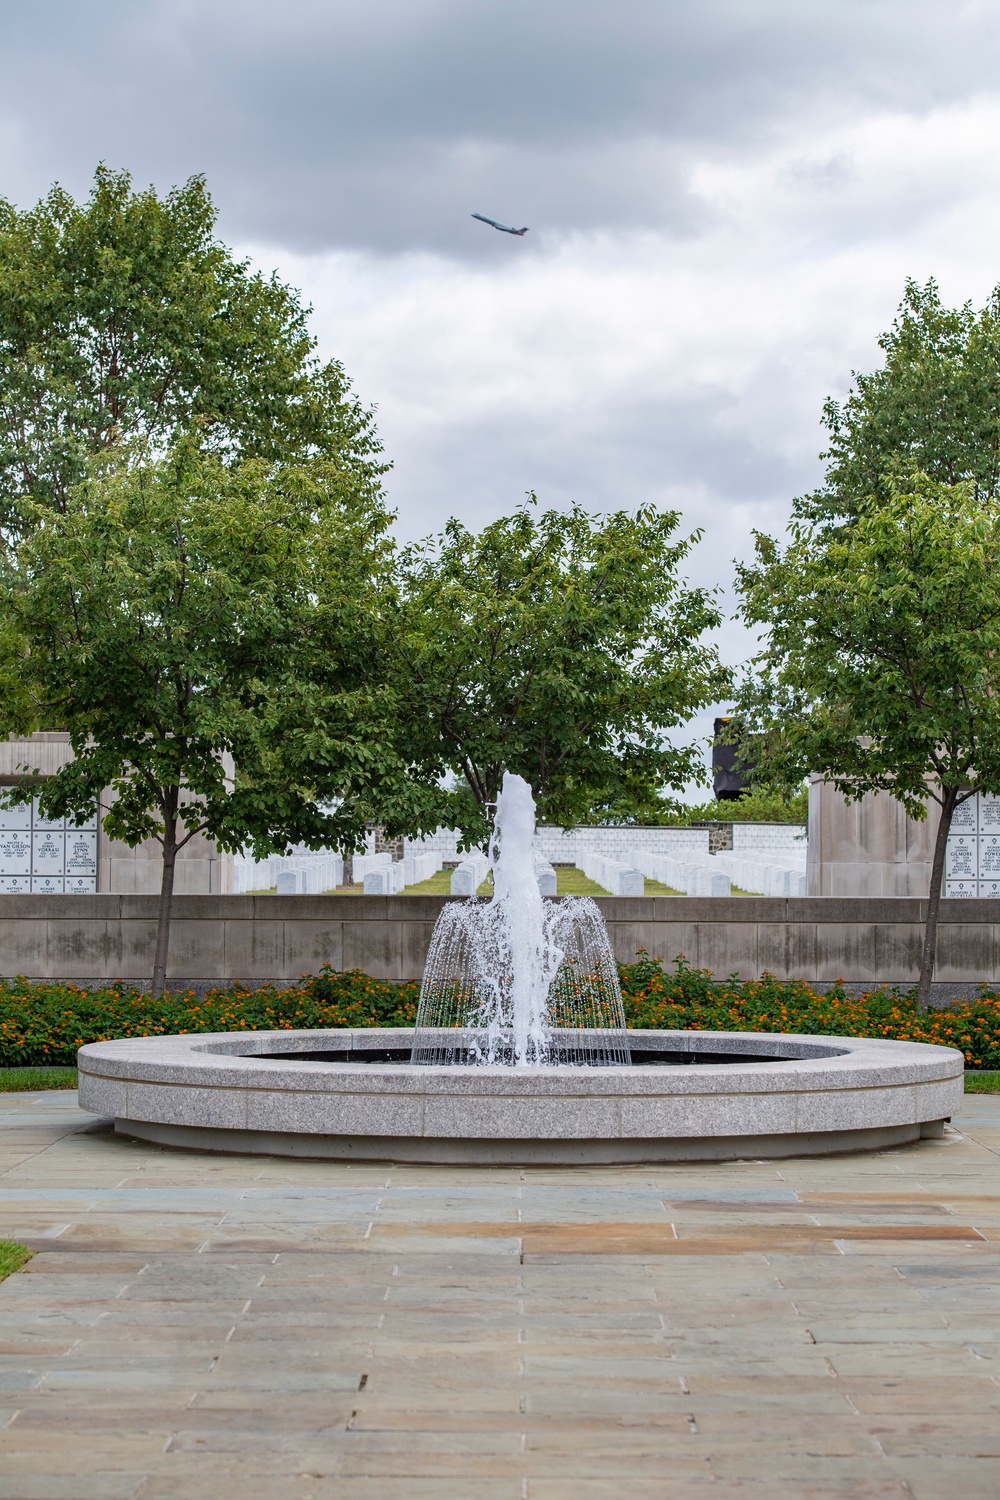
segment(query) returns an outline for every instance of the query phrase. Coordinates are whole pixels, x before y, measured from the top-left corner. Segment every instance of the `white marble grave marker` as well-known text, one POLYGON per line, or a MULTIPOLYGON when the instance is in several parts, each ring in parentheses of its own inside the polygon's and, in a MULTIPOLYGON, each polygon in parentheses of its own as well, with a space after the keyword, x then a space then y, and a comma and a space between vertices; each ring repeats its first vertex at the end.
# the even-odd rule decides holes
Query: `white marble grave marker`
POLYGON ((32 833, 32 877, 62 877, 64 873, 66 835, 61 831, 38 831, 32 833))
MULTIPOLYGON (((977 832, 978 826, 978 813, 979 795, 975 794, 955 808, 950 829, 951 834, 977 832)), ((1000 822, 998 822, 998 829, 1000 829, 1000 822)))
POLYGON ((27 832, 3 829, 0 833, 0 875, 13 876, 30 876, 31 868, 31 835, 27 832))
POLYGON ((946 879, 950 881, 969 878, 976 879, 978 875, 978 859, 977 840, 975 836, 961 835, 949 837, 947 841, 946 866, 946 879))
POLYGON ((97 871, 96 847, 97 841, 97 832, 70 828, 65 835, 65 872, 67 876, 82 878, 95 878, 97 871))
POLYGON ((979 842, 979 878, 1000 876, 1000 833, 984 837, 980 835, 979 842))

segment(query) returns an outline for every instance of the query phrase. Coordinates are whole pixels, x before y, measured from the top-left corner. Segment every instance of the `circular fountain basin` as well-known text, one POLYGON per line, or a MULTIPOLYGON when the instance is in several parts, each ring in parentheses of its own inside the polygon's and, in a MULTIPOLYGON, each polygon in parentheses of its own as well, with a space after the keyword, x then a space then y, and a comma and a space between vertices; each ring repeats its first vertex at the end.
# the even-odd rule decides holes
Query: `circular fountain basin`
POLYGON ((83 1109, 115 1120, 115 1130, 137 1138, 185 1148, 314 1157, 455 1163, 574 1164, 774 1157, 885 1148, 940 1134, 963 1096, 963 1054, 950 1048, 888 1040, 749 1033, 629 1031, 633 1066, 532 1068, 410 1065, 411 1029, 253 1032, 151 1037, 89 1044, 79 1051, 79 1099, 83 1109))

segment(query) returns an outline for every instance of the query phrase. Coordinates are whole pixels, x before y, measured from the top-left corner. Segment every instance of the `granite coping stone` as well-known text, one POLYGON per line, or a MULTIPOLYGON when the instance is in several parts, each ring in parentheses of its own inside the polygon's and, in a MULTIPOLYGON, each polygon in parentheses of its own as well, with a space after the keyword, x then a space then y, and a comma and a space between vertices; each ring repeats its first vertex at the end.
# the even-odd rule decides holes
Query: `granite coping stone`
POLYGON ((300 1152, 310 1136, 334 1150, 357 1154, 361 1142, 442 1142, 473 1152, 478 1140, 491 1150, 505 1142, 516 1155, 516 1143, 580 1140, 591 1159, 606 1159, 615 1146, 633 1154, 642 1140, 720 1139, 785 1142, 826 1132, 837 1150, 854 1134, 859 1146, 881 1140, 880 1131, 933 1125, 950 1116, 962 1101, 964 1058, 957 1050, 918 1043, 868 1039, 749 1033, 631 1032, 632 1048, 738 1052, 781 1060, 722 1064, 530 1068, 443 1066, 296 1059, 295 1050, 406 1051, 413 1037, 412 1028, 203 1034, 129 1039, 89 1044, 79 1051, 79 1095, 82 1108, 115 1117, 119 1129, 177 1128, 188 1145, 202 1141, 212 1149, 262 1149, 255 1137, 264 1131, 271 1151, 286 1135, 290 1151, 300 1152), (260 1057, 262 1048, 281 1049, 283 1057, 260 1057))
POLYGON ((284 1030, 136 1038, 88 1044, 78 1054, 82 1092, 88 1076, 184 1086, 293 1090, 308 1092, 474 1094, 516 1096, 553 1096, 754 1094, 891 1088, 963 1078, 964 1058, 958 1050, 926 1044, 872 1039, 827 1037, 808 1040, 798 1035, 747 1033, 629 1032, 630 1046, 705 1051, 786 1052, 783 1060, 738 1064, 663 1064, 586 1068, 562 1065, 544 1068, 467 1067, 296 1060, 295 1050, 406 1050, 412 1042, 412 1028, 351 1030, 284 1030), (255 1057, 261 1050, 279 1047, 288 1057, 255 1057))

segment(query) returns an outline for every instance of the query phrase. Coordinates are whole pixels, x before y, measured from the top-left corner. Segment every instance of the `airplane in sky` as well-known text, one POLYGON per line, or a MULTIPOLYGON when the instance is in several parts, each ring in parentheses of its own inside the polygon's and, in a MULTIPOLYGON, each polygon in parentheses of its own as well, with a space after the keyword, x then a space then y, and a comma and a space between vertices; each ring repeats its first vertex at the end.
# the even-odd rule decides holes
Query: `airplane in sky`
POLYGON ((516 228, 504 225, 486 216, 474 212, 471 217, 485 223, 502 232, 518 236, 522 236, 528 232, 528 227, 516 228))

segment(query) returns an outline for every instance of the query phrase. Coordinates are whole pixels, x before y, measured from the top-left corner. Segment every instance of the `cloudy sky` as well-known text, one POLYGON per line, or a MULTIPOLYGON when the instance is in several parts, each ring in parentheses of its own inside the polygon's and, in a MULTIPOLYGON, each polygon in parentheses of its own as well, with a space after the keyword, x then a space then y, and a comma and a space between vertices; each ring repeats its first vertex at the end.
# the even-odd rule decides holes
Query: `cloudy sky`
MULTIPOLYGON (((981 301, 1000 277, 1000 3, 996 0, 284 0, 0 0, 0 193, 27 205, 54 180, 83 195, 98 159, 165 188, 194 172, 206 172, 224 237, 269 270, 275 267, 312 302, 322 351, 342 358, 362 398, 377 407, 402 537, 423 536, 455 513, 474 526, 506 512, 531 488, 543 503, 607 509, 650 502, 682 510, 684 528, 704 531, 689 570, 698 583, 726 585, 755 528, 781 530, 792 498, 819 478, 822 398, 847 390, 853 368, 871 368, 907 277, 937 277, 949 302, 981 301), (530 229, 522 239, 499 234, 469 217, 474 210, 530 229)), ((731 624, 720 637, 731 661, 746 655, 746 638, 731 624)))

